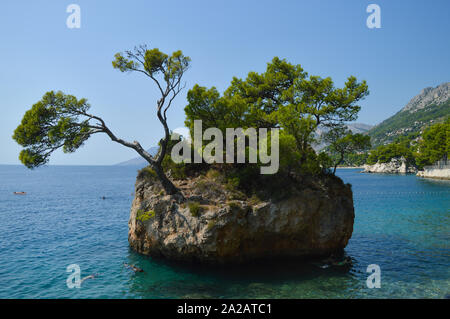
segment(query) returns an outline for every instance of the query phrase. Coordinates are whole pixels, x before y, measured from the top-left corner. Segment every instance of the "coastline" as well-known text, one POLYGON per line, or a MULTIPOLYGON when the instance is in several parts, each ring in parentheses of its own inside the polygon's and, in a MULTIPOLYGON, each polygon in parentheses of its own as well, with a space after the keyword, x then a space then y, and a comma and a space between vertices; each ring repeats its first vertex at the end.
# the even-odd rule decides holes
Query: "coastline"
POLYGON ((425 167, 424 170, 418 172, 417 175, 418 177, 442 180, 450 180, 450 168, 425 167))
POLYGON ((418 175, 418 174, 415 176, 426 179, 442 180, 446 181, 450 181, 450 177, 434 176, 426 176, 418 175))

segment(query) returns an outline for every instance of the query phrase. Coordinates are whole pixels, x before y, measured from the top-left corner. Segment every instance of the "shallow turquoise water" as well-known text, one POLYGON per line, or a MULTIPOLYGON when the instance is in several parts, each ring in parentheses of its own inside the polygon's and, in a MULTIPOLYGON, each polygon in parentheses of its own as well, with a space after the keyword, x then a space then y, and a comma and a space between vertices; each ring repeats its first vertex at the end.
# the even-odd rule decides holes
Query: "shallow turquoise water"
POLYGON ((130 250, 127 243, 128 219, 137 168, 129 167, 63 167, 53 166, 30 171, 20 166, 0 166, 0 298, 158 298, 203 297, 226 298, 405 298, 442 298, 450 293, 450 182, 419 179, 414 176, 396 176, 359 174, 355 169, 338 169, 338 175, 353 186, 356 217, 353 236, 344 252, 353 259, 353 268, 346 270, 329 268, 323 269, 312 263, 288 262, 271 263, 267 262, 231 269, 214 269, 195 266, 181 266, 141 256, 130 250), (79 289, 69 289, 66 284, 67 275, 66 267, 71 264, 79 264, 82 277, 98 272, 99 277, 85 281, 79 289), (381 289, 369 289, 366 285, 366 269, 369 264, 378 264, 381 269, 381 289), (123 262, 139 265, 146 273, 134 273, 124 268, 123 262), (13 191, 27 191, 26 196, 13 195, 13 191))

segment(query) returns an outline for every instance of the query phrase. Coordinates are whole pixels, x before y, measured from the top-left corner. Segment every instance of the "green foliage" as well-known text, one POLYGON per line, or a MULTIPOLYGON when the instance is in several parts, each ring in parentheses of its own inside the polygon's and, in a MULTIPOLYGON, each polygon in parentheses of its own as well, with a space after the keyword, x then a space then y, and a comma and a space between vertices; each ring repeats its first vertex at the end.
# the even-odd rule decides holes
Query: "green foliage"
MULTIPOLYGON (((181 79, 184 73, 188 68, 191 60, 180 51, 174 51, 171 56, 162 52, 157 48, 149 49, 144 45, 135 47, 133 51, 126 51, 125 54, 119 53, 115 54, 115 59, 112 63, 113 67, 123 72, 138 72, 143 74, 153 80, 157 87, 161 96, 157 101, 157 117, 164 128, 164 136, 160 143, 160 148, 158 154, 153 158, 144 152, 137 142, 131 143, 127 143, 114 137, 109 130, 107 132, 111 139, 134 149, 147 160, 156 171, 163 187, 168 194, 174 194, 180 192, 166 175, 162 163, 166 158, 167 152, 167 144, 170 143, 170 136, 167 121, 167 112, 173 101, 183 88, 181 84, 181 79)), ((174 174, 183 177, 185 172, 179 167, 173 167, 174 174)), ((166 166, 168 165, 166 160, 166 166)))
POLYGON ((411 133, 415 133, 420 132, 423 127, 430 124, 432 121, 437 122, 444 121, 449 117, 450 111, 450 100, 449 100, 439 105, 430 105, 422 109, 417 110, 413 112, 405 111, 400 111, 393 116, 387 119, 375 127, 371 129, 368 133, 372 138, 374 146, 377 146, 384 143, 394 141, 396 137, 402 136, 406 136, 411 133))
MULTIPOLYGON (((300 65, 293 65, 276 57, 267 66, 266 71, 262 73, 250 72, 245 80, 234 77, 231 84, 221 97, 215 86, 210 89, 196 85, 187 94, 188 105, 185 107, 186 119, 185 123, 193 135, 194 120, 202 120, 202 127, 203 131, 211 127, 219 128, 225 134, 226 128, 280 128, 280 173, 319 174, 325 170, 322 164, 330 159, 321 155, 320 160, 311 147, 314 137, 314 133, 318 125, 334 127, 348 121, 356 119, 360 106, 356 103, 368 94, 368 89, 365 81, 358 83, 355 77, 349 77, 343 88, 336 88, 331 78, 321 78, 317 76, 309 76, 300 65)), ((246 165, 252 166, 251 170, 257 169, 259 165, 246 165)), ((235 168, 240 169, 239 164, 234 164, 235 168)), ((246 179, 243 175, 239 180, 246 179)), ((245 184, 239 181, 239 185, 245 184)))
POLYGON ((222 179, 222 175, 219 170, 213 169, 209 169, 206 174, 206 178, 213 180, 220 180, 222 179))
POLYGON ((46 93, 40 101, 33 105, 31 109, 26 112, 20 124, 15 130, 13 135, 13 139, 24 148, 20 153, 19 158, 23 164, 29 168, 33 168, 47 163, 52 152, 61 148, 66 153, 70 153, 81 147, 84 143, 96 130, 91 127, 86 119, 82 120, 81 117, 85 116, 90 107, 86 99, 77 100, 76 97, 59 92, 50 91, 46 93))
MULTIPOLYGON (((368 150, 363 152, 356 152, 345 154, 344 159, 343 159, 341 164, 338 165, 342 166, 361 166, 365 164, 366 164, 369 154, 368 150)), ((335 162, 339 161, 340 156, 336 154, 332 155, 331 155, 333 162, 335 162)))
POLYGON ((422 167, 427 165, 431 165, 440 160, 444 158, 448 158, 448 154, 450 149, 450 118, 443 123, 439 123, 432 126, 428 128, 424 131, 422 135, 422 139, 418 146, 418 151, 416 155, 416 161, 419 167, 422 167))
POLYGON ((206 177, 201 179, 196 182, 195 187, 196 189, 202 193, 220 193, 221 191, 220 181, 218 179, 217 181, 206 177))
POLYGON ((188 164, 187 166, 185 163, 176 163, 174 162, 169 154, 166 154, 166 155, 162 163, 162 168, 163 166, 164 171, 169 172, 170 170, 171 177, 174 179, 184 179, 188 176, 187 175, 186 173, 188 164))
POLYGON ((217 221, 213 219, 209 221, 207 225, 207 230, 210 230, 216 226, 217 222, 217 221))
POLYGON ((171 155, 172 149, 177 143, 182 142, 187 142, 179 135, 175 134, 175 138, 169 140, 167 144, 167 149, 166 154, 162 162, 162 167, 164 171, 168 172, 170 171, 171 178, 177 180, 185 179, 186 178, 194 173, 197 173, 207 169, 206 163, 194 163, 194 151, 193 144, 188 145, 191 149, 191 163, 177 163, 172 159, 171 155))
POLYGON ((403 156, 410 163, 415 165, 420 169, 427 165, 431 165, 440 160, 448 157, 450 145, 450 119, 448 119, 443 123, 438 123, 426 128, 420 137, 418 132, 396 138, 394 142, 386 145, 382 145, 371 151, 367 159, 367 164, 383 163, 387 163, 393 158, 399 158, 403 156), (415 140, 419 140, 418 144, 415 140))
POLYGON ((141 209, 140 208, 137 212, 136 220, 141 221, 139 222, 144 222, 149 220, 155 217, 155 213, 153 210, 147 211, 145 211, 141 209))
POLYGON ((298 149, 296 140, 294 136, 287 133, 283 131, 279 135, 279 151, 280 155, 283 154, 280 158, 280 171, 291 172, 297 170, 302 157, 302 155, 298 149))
MULTIPOLYGON (((102 118, 87 113, 90 107, 85 98, 78 100, 76 97, 59 92, 55 93, 51 91, 46 93, 41 100, 25 113, 21 123, 14 132, 13 139, 24 147, 18 158, 30 169, 47 163, 52 152, 60 148, 67 153, 73 152, 83 145, 86 140, 93 134, 102 132, 107 134, 113 141, 135 150, 152 165, 158 173, 158 178, 161 182, 163 187, 168 194, 174 194, 179 191, 166 176, 161 166, 162 162, 165 158, 167 142, 169 138, 166 113, 172 102, 182 89, 181 80, 184 73, 188 68, 191 60, 180 51, 173 52, 170 56, 157 49, 149 49, 145 46, 139 46, 133 51, 128 51, 124 54, 116 53, 112 66, 122 72, 136 71, 144 74, 153 80, 158 88, 161 95, 157 102, 157 116, 164 128, 165 135, 161 142, 161 151, 155 159, 145 152, 137 141, 129 142, 117 137, 106 125, 102 118)), ((183 176, 184 172, 182 168, 175 166, 173 170, 174 175, 183 176)), ((147 178, 153 178, 154 174, 148 170, 141 173, 147 178)))
POLYGON ((197 217, 203 212, 204 208, 197 202, 193 201, 188 203, 188 207, 192 216, 195 217, 197 217))
POLYGON ((333 160, 328 154, 324 152, 320 152, 317 157, 317 161, 319 165, 319 166, 322 170, 323 171, 327 171, 327 169, 333 166, 333 160))
POLYGON ((155 171, 149 166, 146 167, 138 171, 138 175, 137 178, 140 179, 144 179, 150 182, 157 180, 157 175, 155 171))
POLYGON ((369 136, 361 134, 354 134, 344 126, 337 126, 329 131, 324 137, 326 141, 330 143, 328 148, 328 152, 330 153, 334 168, 334 173, 337 166, 343 162, 346 155, 364 151, 371 147, 370 138, 369 136))
POLYGON ((157 48, 149 49, 145 46, 139 46, 133 51, 126 51, 125 54, 121 53, 115 54, 115 58, 112 63, 113 67, 123 72, 127 72, 136 71, 144 73, 153 79, 158 75, 162 75, 165 81, 176 81, 182 76, 184 72, 189 66, 191 59, 183 54, 181 51, 175 51, 170 56, 162 52, 157 48))
POLYGON ((394 158, 399 158, 403 156, 409 163, 415 163, 415 160, 413 152, 414 150, 411 145, 409 138, 405 137, 397 138, 396 141, 390 144, 386 145, 382 145, 375 149, 370 151, 370 153, 367 159, 368 164, 372 165, 378 162, 381 163, 386 163, 390 162, 394 158))
POLYGON ((261 199, 255 194, 254 194, 248 199, 248 203, 251 205, 256 205, 260 203, 261 203, 261 199))

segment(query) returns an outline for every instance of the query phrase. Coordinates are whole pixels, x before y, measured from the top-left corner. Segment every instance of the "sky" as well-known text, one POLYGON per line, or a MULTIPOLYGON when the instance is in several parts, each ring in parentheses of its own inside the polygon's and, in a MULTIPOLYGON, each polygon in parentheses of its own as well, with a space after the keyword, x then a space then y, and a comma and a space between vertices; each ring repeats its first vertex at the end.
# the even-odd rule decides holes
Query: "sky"
MULTIPOLYGON (((112 68, 112 61, 115 53, 131 49, 136 45, 145 44, 168 53, 179 50, 192 59, 191 67, 185 75, 186 88, 175 101, 168 114, 170 129, 183 127, 187 90, 197 84, 208 87, 215 86, 222 92, 227 88, 233 76, 244 78, 249 71, 264 72, 267 63, 275 56, 286 59, 293 64, 300 64, 311 75, 330 76, 339 88, 351 74, 368 83, 370 95, 360 103, 362 107, 357 122, 375 125, 398 111, 424 88, 450 81, 450 18, 450 0, 421 1, 337 0, 302 1, 228 0, 157 1, 47 0, 36 1, 2 0, 0 4, 0 111, 0 164, 19 164, 18 155, 21 149, 11 138, 24 113, 49 90, 61 90, 65 93, 87 98, 91 106, 91 112, 103 117, 116 135, 127 140, 137 140, 146 148, 156 145, 164 132, 156 117, 156 101, 159 97, 157 89, 150 80, 141 74, 120 72, 112 68), (372 3, 379 5, 381 12, 381 28, 368 28, 366 7, 372 3), (77 4, 81 9, 81 27, 69 29, 65 23, 70 14, 65 11, 70 4, 77 4)), ((96 134, 74 154, 66 154, 56 151, 49 162, 54 165, 110 165, 138 156, 132 150, 110 141, 107 136, 96 134)))

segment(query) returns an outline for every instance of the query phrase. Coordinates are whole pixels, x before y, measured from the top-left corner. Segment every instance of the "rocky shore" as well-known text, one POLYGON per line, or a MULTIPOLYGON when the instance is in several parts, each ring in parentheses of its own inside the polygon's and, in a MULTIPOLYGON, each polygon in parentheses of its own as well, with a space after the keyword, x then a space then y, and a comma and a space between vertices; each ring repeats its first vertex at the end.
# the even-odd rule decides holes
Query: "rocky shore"
POLYGON ((422 171, 417 172, 417 176, 425 178, 439 179, 444 180, 450 180, 450 169, 448 168, 438 169, 440 168, 426 168, 422 171))
POLYGON ((377 163, 373 165, 364 165, 364 169, 363 173, 374 173, 397 174, 416 174, 418 170, 416 167, 408 163, 404 157, 399 158, 393 158, 390 162, 386 163, 377 163))
POLYGON ((165 195, 159 182, 148 178, 138 177, 135 187, 135 197, 132 205, 129 222, 129 244, 136 252, 152 256, 161 256, 169 259, 213 264, 230 263, 239 263, 261 258, 322 256, 344 249, 353 233, 354 211, 351 186, 343 183, 339 178, 332 176, 301 180, 296 187, 283 189, 284 198, 268 198, 261 200, 255 197, 247 198, 238 191, 229 189, 216 179, 202 176, 194 178, 175 182, 184 195, 165 195))

